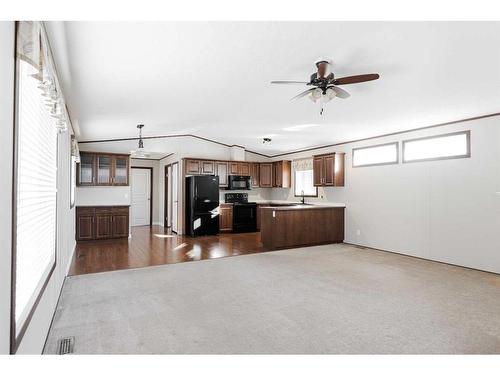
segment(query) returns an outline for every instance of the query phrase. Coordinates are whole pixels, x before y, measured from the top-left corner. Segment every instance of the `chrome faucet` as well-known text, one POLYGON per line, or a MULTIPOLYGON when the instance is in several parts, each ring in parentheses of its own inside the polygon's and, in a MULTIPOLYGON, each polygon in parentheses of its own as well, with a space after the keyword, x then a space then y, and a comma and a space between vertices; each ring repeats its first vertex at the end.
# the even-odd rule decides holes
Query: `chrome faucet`
POLYGON ((304 192, 305 191, 301 190, 301 197, 302 195, 301 202, 303 204, 305 204, 305 199, 304 192))

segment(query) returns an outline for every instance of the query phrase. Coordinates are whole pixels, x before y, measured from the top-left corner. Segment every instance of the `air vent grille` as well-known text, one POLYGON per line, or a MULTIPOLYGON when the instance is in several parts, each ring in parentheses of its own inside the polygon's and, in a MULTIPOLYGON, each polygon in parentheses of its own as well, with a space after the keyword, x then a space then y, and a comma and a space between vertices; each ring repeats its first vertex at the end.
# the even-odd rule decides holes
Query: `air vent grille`
POLYGON ((69 354, 73 353, 74 345, 74 337, 65 337, 67 338, 63 338, 58 341, 58 354, 60 355, 69 354))

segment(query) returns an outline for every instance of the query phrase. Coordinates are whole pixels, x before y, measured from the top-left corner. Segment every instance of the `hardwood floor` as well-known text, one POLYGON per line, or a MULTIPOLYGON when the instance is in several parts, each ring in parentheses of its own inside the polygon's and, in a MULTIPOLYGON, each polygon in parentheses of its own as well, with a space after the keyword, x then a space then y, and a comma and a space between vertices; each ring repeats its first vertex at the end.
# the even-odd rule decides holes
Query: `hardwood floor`
POLYGON ((216 236, 205 236, 193 238, 188 236, 172 234, 169 230, 160 226, 132 227, 132 237, 128 239, 119 239, 81 242, 77 243, 74 257, 70 268, 69 275, 77 275, 150 266, 217 258, 263 252, 268 251, 263 248, 260 238, 260 232, 234 234, 230 233, 220 234, 216 236))

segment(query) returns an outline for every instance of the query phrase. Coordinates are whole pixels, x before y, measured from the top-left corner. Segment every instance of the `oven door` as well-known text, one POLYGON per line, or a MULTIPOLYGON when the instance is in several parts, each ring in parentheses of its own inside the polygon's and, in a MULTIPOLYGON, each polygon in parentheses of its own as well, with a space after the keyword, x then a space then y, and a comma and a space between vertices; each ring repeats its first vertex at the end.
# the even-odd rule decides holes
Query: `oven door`
POLYGON ((257 205, 255 204, 235 203, 233 207, 233 232, 256 232, 256 219, 257 205))

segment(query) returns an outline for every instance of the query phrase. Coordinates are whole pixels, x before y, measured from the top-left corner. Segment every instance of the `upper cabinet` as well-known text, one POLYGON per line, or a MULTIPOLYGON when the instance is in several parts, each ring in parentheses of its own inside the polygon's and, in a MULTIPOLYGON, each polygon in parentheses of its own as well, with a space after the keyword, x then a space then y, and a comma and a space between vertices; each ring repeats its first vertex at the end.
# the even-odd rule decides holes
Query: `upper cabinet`
POLYGON ((95 184, 95 169, 94 165, 95 163, 95 159, 94 154, 81 152, 80 155, 80 163, 77 164, 78 168, 77 179, 77 185, 82 186, 91 186, 95 184))
POLYGON ((317 155, 313 157, 313 180, 314 186, 344 186, 344 175, 345 153, 329 153, 331 154, 317 155))
POLYGON ((80 163, 78 164, 77 177, 77 186, 125 186, 129 185, 129 155, 119 154, 106 154, 98 153, 80 152, 80 163))
POLYGON ((291 188, 291 161, 279 161, 271 163, 246 162, 234 161, 224 161, 200 159, 184 159, 185 175, 198 175, 202 174, 215 175, 219 176, 219 187, 228 187, 228 175, 237 175, 250 176, 252 187, 270 188, 275 187, 291 188))
POLYGON ((228 163, 226 162, 215 162, 216 175, 219 177, 219 186, 222 187, 228 187, 229 184, 228 179, 228 163))
POLYGON ((287 188, 291 188, 291 161, 286 160, 282 161, 277 161, 272 163, 273 167, 272 169, 273 173, 273 187, 287 188))
POLYGON ((273 187, 273 175, 272 171, 273 165, 272 163, 260 163, 259 168, 259 181, 260 187, 273 187))
POLYGON ((251 163, 250 166, 250 171, 251 181, 252 187, 260 187, 260 172, 259 163, 251 163))

